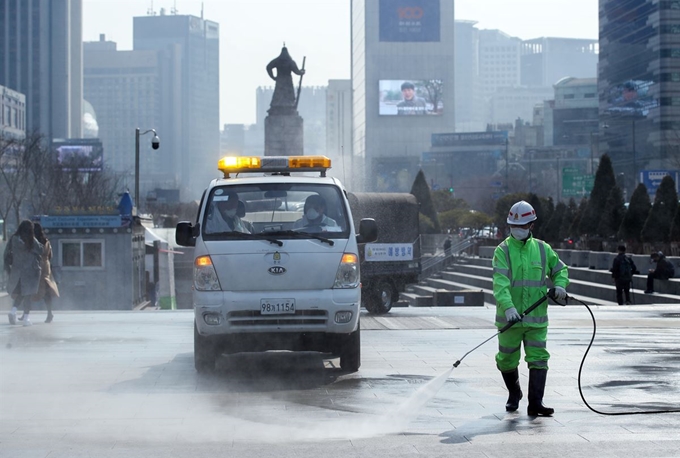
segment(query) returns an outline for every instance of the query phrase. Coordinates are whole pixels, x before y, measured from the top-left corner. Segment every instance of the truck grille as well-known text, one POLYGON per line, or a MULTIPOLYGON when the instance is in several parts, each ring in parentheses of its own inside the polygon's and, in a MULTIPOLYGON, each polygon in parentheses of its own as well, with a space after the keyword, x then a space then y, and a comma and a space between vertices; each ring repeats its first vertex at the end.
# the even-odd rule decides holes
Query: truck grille
POLYGON ((238 327, 255 326, 296 326, 303 325, 324 326, 327 322, 327 312, 320 310, 298 310, 295 314, 285 315, 261 315, 260 310, 256 311, 237 311, 228 313, 227 318, 228 323, 232 326, 238 327))

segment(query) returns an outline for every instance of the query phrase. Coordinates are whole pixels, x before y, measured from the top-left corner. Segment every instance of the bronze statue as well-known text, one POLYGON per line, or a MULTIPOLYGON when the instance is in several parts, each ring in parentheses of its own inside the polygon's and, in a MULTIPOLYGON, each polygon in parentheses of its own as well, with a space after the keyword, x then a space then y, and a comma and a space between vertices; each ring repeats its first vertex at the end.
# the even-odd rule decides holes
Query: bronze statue
POLYGON ((269 112, 282 112, 296 109, 299 95, 299 90, 296 98, 292 77, 292 73, 301 76, 305 74, 304 65, 300 70, 297 65, 288 52, 285 43, 279 56, 271 61, 266 68, 269 75, 272 79, 276 81, 269 112), (272 69, 276 69, 276 74, 275 76, 272 69))

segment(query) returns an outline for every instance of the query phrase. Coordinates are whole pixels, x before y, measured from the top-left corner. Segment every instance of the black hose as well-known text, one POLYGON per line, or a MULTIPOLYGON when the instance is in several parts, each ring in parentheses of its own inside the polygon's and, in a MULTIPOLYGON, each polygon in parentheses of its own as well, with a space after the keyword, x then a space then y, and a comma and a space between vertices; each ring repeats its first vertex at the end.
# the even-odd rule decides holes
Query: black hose
MULTIPOLYGON (((593 331, 590 342, 585 352, 579 368, 578 377, 578 387, 581 398, 586 406, 592 411, 599 414, 612 416, 625 415, 650 414, 673 413, 680 413, 680 409, 657 410, 641 411, 608 412, 601 411, 594 408, 586 401, 582 390, 581 377, 584 363, 594 341, 596 333, 596 321, 593 313, 590 307, 585 303, 569 295, 568 299, 572 299, 586 307, 591 316, 593 324, 593 331)), ((554 301, 555 299, 551 297, 554 301)))

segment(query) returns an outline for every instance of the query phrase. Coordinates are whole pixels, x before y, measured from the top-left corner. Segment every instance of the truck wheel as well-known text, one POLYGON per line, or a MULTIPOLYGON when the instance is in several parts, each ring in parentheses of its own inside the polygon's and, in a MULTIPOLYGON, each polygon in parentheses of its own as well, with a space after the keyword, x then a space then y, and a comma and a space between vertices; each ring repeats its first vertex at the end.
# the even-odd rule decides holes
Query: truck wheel
POLYGON ((361 364, 360 326, 358 326, 356 330, 345 337, 340 352, 340 367, 344 370, 350 372, 354 372, 358 371, 361 364))
POLYGON ((372 314, 381 315, 388 313, 398 298, 398 293, 391 283, 385 280, 382 280, 372 289, 367 302, 371 307, 367 306, 367 311, 372 314))
POLYGON ((195 368, 198 373, 209 373, 214 371, 217 356, 217 352, 214 344, 207 338, 199 334, 196 323, 194 321, 194 358, 195 368))

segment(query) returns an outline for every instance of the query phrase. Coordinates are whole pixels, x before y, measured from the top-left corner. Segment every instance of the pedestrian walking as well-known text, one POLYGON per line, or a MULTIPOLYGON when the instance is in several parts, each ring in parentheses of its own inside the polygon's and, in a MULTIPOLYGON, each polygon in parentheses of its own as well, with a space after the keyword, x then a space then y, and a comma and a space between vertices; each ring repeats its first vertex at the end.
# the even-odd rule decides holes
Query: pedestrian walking
POLYGON ((616 297, 618 305, 624 305, 624 293, 625 295, 625 305, 631 305, 631 294, 630 292, 633 275, 639 273, 632 257, 626 255, 626 249, 625 245, 618 245, 618 254, 614 259, 610 270, 615 283, 616 291, 616 297))
POLYGON ((34 233, 35 237, 43 246, 41 269, 41 278, 37 293, 33 297, 33 301, 38 301, 43 300, 47 310, 47 317, 44 323, 51 323, 53 319, 52 301, 54 297, 59 297, 59 290, 51 269, 52 249, 50 241, 47 239, 40 223, 34 223, 34 233))
POLYGON ((675 273, 674 267, 666 258, 663 252, 659 251, 651 254, 651 261, 656 264, 656 268, 648 270, 646 289, 643 293, 647 294, 654 294, 654 279, 663 280, 667 280, 674 277, 675 273))
POLYGON ((447 258, 451 255, 451 251, 452 243, 451 237, 447 237, 444 242, 443 247, 445 255, 447 258))
POLYGON ((511 206, 507 219, 511 234, 494 250, 493 267, 493 290, 497 306, 495 324, 499 329, 512 322, 519 322, 498 336, 499 349, 495 359, 497 367, 501 372, 509 394, 505 410, 511 412, 517 410, 523 395, 520 384, 518 367, 521 355, 521 346, 524 346, 525 357, 529 370, 529 402, 527 413, 531 416, 551 416, 555 409, 542 405, 550 355, 547 349, 548 317, 547 301, 522 318, 520 314, 547 293, 547 277, 551 280, 555 288, 555 298, 561 301, 567 300, 566 288, 569 284, 567 268, 549 244, 533 237, 531 231, 537 218, 534 208, 526 201, 520 201, 511 206))
POLYGON ((11 238, 4 254, 4 261, 10 272, 7 288, 15 302, 8 316, 10 324, 16 324, 17 320, 16 313, 18 308, 23 306, 23 325, 28 327, 32 324, 29 318, 31 308, 32 298, 38 291, 41 275, 41 269, 43 246, 39 241, 35 239, 33 222, 24 219, 20 224, 16 232, 11 238))

